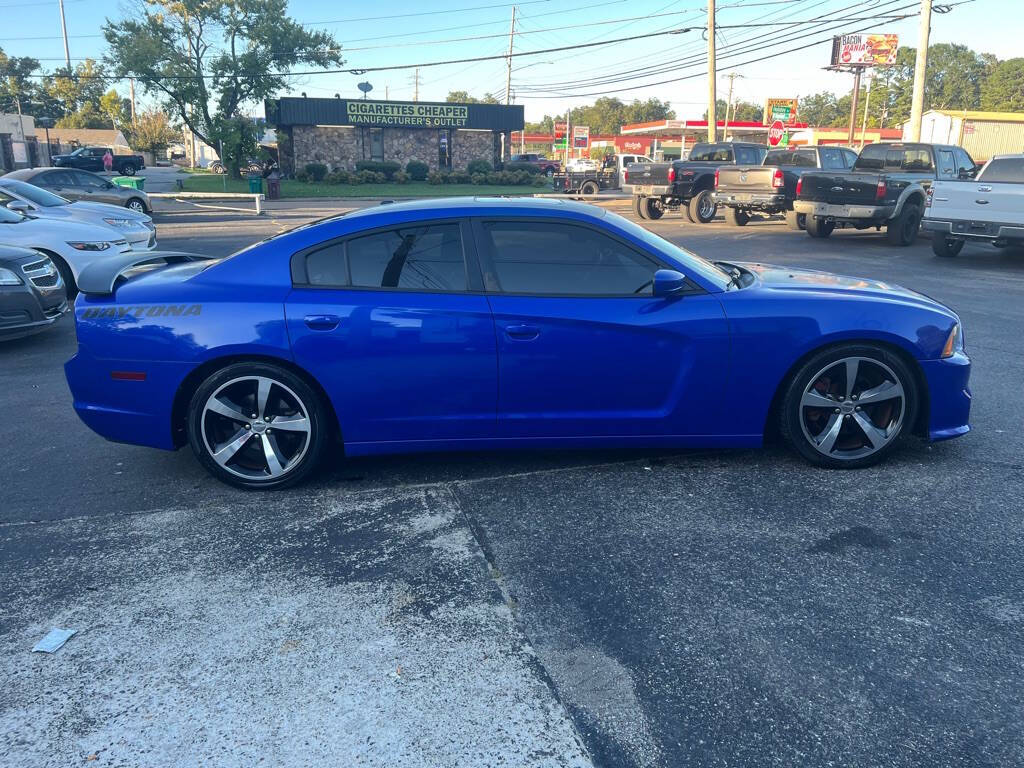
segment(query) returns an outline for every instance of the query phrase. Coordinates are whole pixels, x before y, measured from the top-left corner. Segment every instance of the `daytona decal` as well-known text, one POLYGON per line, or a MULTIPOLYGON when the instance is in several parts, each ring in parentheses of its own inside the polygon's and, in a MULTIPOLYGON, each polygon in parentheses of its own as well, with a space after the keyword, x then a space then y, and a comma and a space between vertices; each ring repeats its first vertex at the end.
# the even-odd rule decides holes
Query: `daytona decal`
POLYGON ((172 305, 127 306, 123 307, 91 307, 84 310, 80 315, 82 319, 120 319, 130 316, 137 318, 147 317, 174 316, 197 316, 201 314, 202 304, 179 304, 172 305))

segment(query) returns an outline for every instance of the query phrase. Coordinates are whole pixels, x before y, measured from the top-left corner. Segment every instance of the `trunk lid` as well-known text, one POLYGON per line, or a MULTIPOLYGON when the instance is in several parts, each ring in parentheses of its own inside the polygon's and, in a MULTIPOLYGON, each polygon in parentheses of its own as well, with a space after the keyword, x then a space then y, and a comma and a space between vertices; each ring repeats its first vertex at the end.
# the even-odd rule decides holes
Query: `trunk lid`
POLYGON ((717 190, 721 192, 744 193, 752 192, 765 193, 774 193, 777 188, 773 187, 774 174, 778 169, 772 166, 723 166, 718 169, 718 181, 717 190))
POLYGON ((882 176, 872 173, 855 173, 837 174, 818 172, 810 172, 802 175, 800 199, 833 204, 872 204, 876 202, 877 185, 882 176))

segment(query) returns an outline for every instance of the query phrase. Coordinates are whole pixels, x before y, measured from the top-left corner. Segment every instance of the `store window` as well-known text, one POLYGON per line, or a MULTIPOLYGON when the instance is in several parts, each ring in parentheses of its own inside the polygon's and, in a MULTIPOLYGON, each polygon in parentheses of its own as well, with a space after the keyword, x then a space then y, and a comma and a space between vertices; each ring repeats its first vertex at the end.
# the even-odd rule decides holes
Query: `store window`
POLYGON ((451 169, 452 165, 451 136, 450 129, 440 129, 438 133, 439 164, 439 168, 444 169, 451 169))

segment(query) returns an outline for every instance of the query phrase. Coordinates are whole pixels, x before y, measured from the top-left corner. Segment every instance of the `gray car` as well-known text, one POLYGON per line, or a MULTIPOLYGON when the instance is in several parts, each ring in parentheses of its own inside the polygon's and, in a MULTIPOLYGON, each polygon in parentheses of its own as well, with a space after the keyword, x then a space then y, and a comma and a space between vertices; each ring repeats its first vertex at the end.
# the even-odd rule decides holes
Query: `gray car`
POLYGON ((51 191, 67 199, 105 203, 121 206, 143 214, 149 213, 151 209, 149 198, 144 192, 130 188, 117 186, 95 173, 71 168, 34 168, 17 170, 8 173, 3 177, 24 181, 51 191))

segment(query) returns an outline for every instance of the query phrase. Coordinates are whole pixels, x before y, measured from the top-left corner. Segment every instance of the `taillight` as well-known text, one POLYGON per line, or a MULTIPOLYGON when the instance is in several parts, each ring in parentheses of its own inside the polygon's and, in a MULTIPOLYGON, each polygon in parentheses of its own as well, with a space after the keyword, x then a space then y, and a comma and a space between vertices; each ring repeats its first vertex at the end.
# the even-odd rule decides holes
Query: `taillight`
POLYGON ((670 167, 668 170, 667 178, 670 183, 674 182, 676 178, 676 170, 674 167, 670 167))
POLYGON ((925 207, 929 209, 932 205, 934 190, 932 187, 929 187, 926 194, 926 200, 925 207))
POLYGON ((795 194, 799 197, 802 191, 802 185, 803 181, 802 177, 799 177, 797 182, 795 194))
POLYGON ((714 175, 714 184, 715 188, 717 188, 719 184, 719 175, 720 171, 716 168, 714 175))
POLYGON ((773 174, 772 180, 772 184, 773 188, 783 188, 784 184, 784 175, 782 170, 777 168, 773 174))
POLYGON ((875 194, 876 200, 882 200, 886 197, 887 191, 887 186, 886 182, 884 178, 880 178, 876 186, 876 192, 875 194))
POLYGON ((629 173, 627 169, 625 172, 624 170, 624 181, 625 183, 629 183, 629 173))

